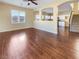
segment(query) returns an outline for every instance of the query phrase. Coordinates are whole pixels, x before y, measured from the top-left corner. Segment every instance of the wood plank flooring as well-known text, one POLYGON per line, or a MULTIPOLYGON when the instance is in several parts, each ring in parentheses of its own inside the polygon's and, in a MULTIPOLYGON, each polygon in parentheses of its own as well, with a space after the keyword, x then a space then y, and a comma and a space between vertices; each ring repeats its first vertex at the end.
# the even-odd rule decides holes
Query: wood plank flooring
POLYGON ((27 29, 15 31, 10 32, 0 33, 0 59, 79 59, 79 34, 77 33, 69 33, 67 29, 61 30, 63 29, 59 29, 59 34, 57 35, 50 33, 35 29, 31 28, 29 29, 27 29))

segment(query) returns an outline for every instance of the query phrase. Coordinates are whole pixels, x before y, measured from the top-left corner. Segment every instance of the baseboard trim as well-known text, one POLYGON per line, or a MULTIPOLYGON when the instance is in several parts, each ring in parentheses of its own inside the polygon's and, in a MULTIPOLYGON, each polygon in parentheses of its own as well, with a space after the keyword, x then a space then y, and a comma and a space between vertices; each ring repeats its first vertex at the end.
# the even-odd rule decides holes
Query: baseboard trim
POLYGON ((46 31, 38 28, 32 27, 27 27, 23 28, 18 28, 10 30, 6 30, 0 31, 0 33, 9 32, 19 31, 17 30, 21 31, 19 30, 31 29, 35 29, 43 31, 50 33, 56 34, 57 36, 57 33, 55 32, 46 31))
POLYGON ((34 27, 25 27, 23 28, 19 28, 8 30, 4 30, 0 31, 0 33, 6 32, 10 32, 14 31, 21 30, 32 28, 34 27))
POLYGON ((45 30, 39 28, 33 27, 33 28, 43 31, 55 34, 57 35, 57 32, 53 32, 45 30))

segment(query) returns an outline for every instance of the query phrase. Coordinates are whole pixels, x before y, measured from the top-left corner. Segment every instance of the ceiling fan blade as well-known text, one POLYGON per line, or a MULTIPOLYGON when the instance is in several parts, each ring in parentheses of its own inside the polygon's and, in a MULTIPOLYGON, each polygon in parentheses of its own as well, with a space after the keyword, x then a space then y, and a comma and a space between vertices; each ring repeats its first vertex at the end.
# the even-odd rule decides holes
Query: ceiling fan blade
POLYGON ((25 1, 29 1, 27 0, 22 0, 25 1))
POLYGON ((36 2, 32 1, 31 1, 33 4, 38 5, 36 2))
MULTIPOLYGON (((22 0, 25 1, 30 1, 31 2, 36 5, 38 5, 35 1, 37 0, 22 0)), ((31 4, 28 2, 28 6, 29 5, 31 4)))

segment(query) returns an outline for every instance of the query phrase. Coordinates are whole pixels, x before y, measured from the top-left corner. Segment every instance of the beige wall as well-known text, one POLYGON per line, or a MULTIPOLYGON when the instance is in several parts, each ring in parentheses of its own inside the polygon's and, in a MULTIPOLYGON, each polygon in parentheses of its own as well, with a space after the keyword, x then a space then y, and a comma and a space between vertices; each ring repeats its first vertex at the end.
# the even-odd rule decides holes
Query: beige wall
POLYGON ((32 9, 28 9, 15 6, 7 4, 1 3, 0 4, 0 32, 9 31, 13 30, 20 29, 28 28, 33 26, 33 22, 34 18, 33 11, 32 9), (11 24, 11 10, 15 9, 13 10, 25 11, 26 15, 26 22, 21 24, 14 24, 16 25, 11 24))

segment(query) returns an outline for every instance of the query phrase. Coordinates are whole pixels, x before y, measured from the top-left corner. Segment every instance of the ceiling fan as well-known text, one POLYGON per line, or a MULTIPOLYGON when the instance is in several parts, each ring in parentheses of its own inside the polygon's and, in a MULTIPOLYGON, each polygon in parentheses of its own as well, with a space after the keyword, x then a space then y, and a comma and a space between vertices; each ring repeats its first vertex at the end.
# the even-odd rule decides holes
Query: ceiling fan
POLYGON ((38 3, 34 2, 37 0, 22 0, 29 3, 27 4, 30 5, 30 2, 36 5, 38 5, 38 3))

